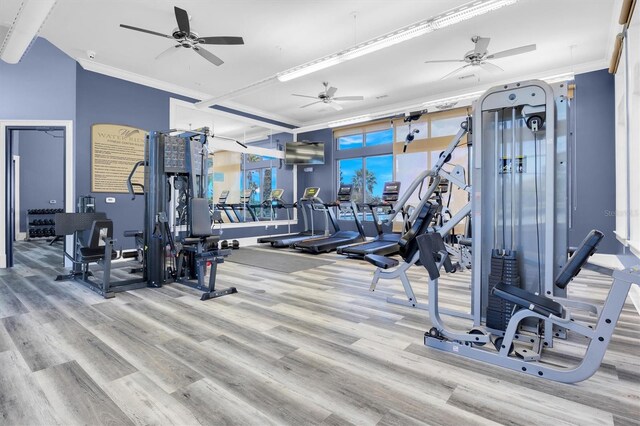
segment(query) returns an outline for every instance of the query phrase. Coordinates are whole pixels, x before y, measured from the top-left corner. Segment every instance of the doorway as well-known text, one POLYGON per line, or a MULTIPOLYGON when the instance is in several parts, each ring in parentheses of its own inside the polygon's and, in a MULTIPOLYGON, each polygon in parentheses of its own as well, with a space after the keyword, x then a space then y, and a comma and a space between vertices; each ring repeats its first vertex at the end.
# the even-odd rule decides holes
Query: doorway
POLYGON ((0 123, 0 185, 5 188, 5 197, 0 197, 0 268, 12 267, 14 263, 14 246, 16 242, 26 239, 45 244, 54 237, 54 215, 56 211, 73 211, 73 164, 72 121, 13 121, 0 123))

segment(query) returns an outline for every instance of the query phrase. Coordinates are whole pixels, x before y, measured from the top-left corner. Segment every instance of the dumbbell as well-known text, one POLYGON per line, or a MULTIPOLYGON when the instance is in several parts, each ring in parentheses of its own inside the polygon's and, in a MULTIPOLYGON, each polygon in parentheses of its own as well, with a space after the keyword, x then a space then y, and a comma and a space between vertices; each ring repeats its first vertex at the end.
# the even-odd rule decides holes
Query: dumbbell
POLYGON ((227 249, 229 248, 229 244, 227 240, 223 240, 220 244, 220 248, 223 249, 227 249))
POLYGON ((239 249, 240 246, 239 241, 234 239, 233 241, 232 239, 232 249, 237 250, 235 249, 239 249))

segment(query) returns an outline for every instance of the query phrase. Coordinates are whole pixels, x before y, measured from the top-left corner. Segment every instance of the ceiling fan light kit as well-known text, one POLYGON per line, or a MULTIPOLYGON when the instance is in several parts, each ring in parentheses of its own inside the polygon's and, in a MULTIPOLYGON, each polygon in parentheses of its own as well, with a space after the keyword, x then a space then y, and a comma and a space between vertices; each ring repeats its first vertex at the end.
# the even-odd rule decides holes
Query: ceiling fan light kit
POLYGON ((378 37, 368 40, 353 47, 289 69, 277 74, 277 79, 283 83, 294 79, 382 49, 446 27, 515 3, 519 0, 476 0, 455 8, 429 19, 415 23, 378 37))

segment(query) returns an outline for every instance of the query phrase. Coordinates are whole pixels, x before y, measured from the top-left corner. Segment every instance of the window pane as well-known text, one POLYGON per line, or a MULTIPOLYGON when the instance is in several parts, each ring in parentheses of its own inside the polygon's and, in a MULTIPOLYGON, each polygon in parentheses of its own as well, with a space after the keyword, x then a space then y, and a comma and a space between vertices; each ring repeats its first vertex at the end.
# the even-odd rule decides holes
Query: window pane
POLYGON ((366 193, 365 202, 376 202, 381 201, 382 191, 383 193, 384 183, 393 180, 393 155, 384 155, 382 156, 366 157, 366 193))
POLYGON ((256 204, 260 203, 260 197, 261 197, 260 193, 262 189, 261 186, 260 170, 252 170, 246 172, 246 189, 252 189, 252 194, 250 200, 250 204, 256 204))
MULTIPOLYGON (((353 184, 352 200, 357 203, 363 203, 363 158, 353 158, 340 160, 338 162, 339 184, 353 184)), ((343 215, 341 214, 341 220, 343 215)))
POLYGON ((393 142, 393 128, 383 130, 366 133, 366 146, 372 146, 386 144, 393 142))
POLYGON ((350 135, 337 138, 338 146, 338 150, 359 148, 363 147, 363 134, 358 134, 354 135, 350 135))
POLYGON ((460 129, 460 124, 465 120, 465 116, 459 116, 455 117, 441 119, 434 119, 431 123, 431 137, 440 137, 444 136, 455 135, 460 129))

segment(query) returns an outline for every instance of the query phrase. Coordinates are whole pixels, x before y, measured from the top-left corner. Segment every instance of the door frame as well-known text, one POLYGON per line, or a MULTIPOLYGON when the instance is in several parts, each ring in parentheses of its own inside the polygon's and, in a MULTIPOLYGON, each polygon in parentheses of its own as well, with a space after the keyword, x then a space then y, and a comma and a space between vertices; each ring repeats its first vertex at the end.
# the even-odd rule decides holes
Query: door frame
POLYGON ((22 240, 26 238, 27 232, 20 232, 21 215, 19 214, 20 210, 20 155, 12 155, 14 178, 13 176, 14 188, 13 194, 14 200, 14 235, 14 241, 22 240))
POLYGON ((9 132, 13 128, 21 129, 25 128, 56 127, 65 128, 64 157, 64 177, 65 185, 64 189, 65 199, 64 208, 66 212, 74 212, 75 185, 74 143, 73 132, 73 120, 0 120, 0 187, 5 191, 5 196, 0 197, 0 268, 7 268, 10 252, 7 248, 12 246, 13 242, 8 240, 7 226, 9 222, 10 208, 8 197, 11 191, 7 191, 7 186, 10 181, 10 166, 13 159, 7 159, 9 132))

